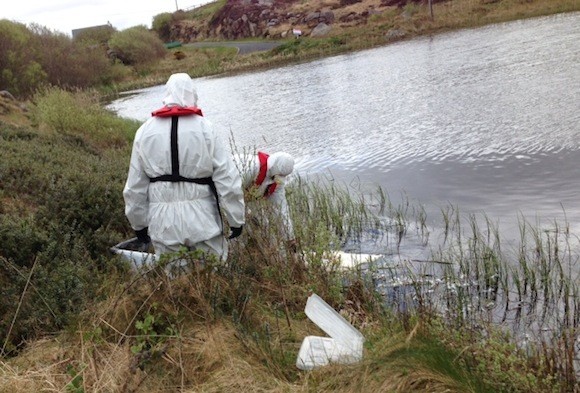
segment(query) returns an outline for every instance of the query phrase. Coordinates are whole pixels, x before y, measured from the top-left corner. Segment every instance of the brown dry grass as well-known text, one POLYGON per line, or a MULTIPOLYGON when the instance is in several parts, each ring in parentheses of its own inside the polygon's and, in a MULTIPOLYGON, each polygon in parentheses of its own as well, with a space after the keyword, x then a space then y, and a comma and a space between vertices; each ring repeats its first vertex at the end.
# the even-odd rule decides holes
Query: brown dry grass
MULTIPOLYGON (((9 362, 0 362, 0 392, 12 393, 47 392, 66 392, 74 376, 68 371, 71 367, 82 375, 83 392, 202 392, 207 393, 230 392, 339 392, 343 393, 366 392, 466 392, 475 391, 443 374, 435 372, 422 364, 377 364, 374 358, 353 366, 343 366, 335 365, 309 372, 302 373, 292 380, 279 377, 264 363, 247 351, 247 347, 242 344, 234 328, 226 324, 219 323, 182 333, 181 339, 173 341, 153 368, 143 370, 134 367, 134 356, 131 352, 128 344, 97 344, 84 342, 79 333, 77 342, 66 340, 69 344, 63 345, 59 339, 45 340, 34 343, 19 357, 9 362)), ((381 349, 383 358, 407 345, 404 337, 395 334, 381 349)))

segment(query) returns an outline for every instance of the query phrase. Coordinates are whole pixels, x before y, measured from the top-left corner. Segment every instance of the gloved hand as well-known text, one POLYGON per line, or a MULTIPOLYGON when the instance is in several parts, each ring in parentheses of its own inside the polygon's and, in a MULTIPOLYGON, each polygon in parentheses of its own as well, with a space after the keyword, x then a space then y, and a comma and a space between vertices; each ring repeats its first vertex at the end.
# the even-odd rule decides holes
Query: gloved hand
POLYGON ((135 234, 136 234, 138 240, 142 241, 144 243, 149 243, 152 241, 151 240, 148 234, 148 227, 146 227, 140 230, 135 230, 135 234))
POLYGON ((241 235, 243 227, 243 225, 239 227, 230 227, 231 233, 229 237, 229 239, 233 239, 241 235))
POLYGON ((125 249, 134 251, 147 252, 151 244, 151 240, 148 234, 148 227, 142 229, 134 232, 137 237, 131 240, 124 245, 125 249))

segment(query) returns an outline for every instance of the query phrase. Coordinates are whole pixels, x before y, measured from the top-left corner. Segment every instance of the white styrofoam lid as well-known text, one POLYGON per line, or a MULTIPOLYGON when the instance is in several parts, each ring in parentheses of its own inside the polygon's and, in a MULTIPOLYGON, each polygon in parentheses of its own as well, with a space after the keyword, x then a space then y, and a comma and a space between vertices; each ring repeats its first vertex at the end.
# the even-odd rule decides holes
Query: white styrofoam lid
POLYGON ((361 347, 365 337, 345 319, 316 294, 312 294, 308 299, 306 304, 305 311, 306 315, 327 334, 339 342, 340 344, 355 348, 361 347))

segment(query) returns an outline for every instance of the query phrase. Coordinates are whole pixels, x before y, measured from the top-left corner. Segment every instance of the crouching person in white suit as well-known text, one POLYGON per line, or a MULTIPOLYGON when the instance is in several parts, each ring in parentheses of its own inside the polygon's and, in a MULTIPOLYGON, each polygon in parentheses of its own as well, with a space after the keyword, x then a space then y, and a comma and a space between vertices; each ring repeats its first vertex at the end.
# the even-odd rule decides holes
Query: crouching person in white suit
POLYGON ((294 166, 294 159, 290 154, 283 152, 277 152, 270 155, 261 151, 250 159, 248 166, 243 175, 243 186, 256 198, 263 198, 267 201, 273 204, 284 225, 284 235, 291 250, 296 251, 296 243, 293 224, 290 213, 286 197, 285 187, 287 177, 293 172, 294 166))

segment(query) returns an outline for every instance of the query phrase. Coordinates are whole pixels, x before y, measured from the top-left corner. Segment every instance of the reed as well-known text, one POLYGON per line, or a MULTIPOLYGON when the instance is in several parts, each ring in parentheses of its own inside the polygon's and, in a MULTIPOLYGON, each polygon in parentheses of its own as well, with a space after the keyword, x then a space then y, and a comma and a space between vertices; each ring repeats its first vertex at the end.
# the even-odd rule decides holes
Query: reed
POLYGON ((433 259, 450 262, 446 266, 442 290, 430 292, 429 302, 431 309, 446 315, 446 320, 455 327, 480 330, 478 334, 488 335, 495 329, 506 332, 517 349, 527 352, 529 363, 552 365, 542 369, 547 373, 556 373, 564 382, 560 386, 567 391, 572 389, 578 377, 577 351, 574 346, 578 339, 578 291, 577 238, 571 235, 565 223, 563 228, 555 222, 552 228, 544 228, 521 219, 520 226, 520 244, 510 248, 502 246, 500 231, 485 217, 481 220, 474 216, 462 217, 455 215, 455 222, 450 225, 449 216, 444 217, 444 242, 446 246, 435 253, 433 259), (450 239, 449 227, 454 228, 450 239), (462 220, 468 229, 464 230, 462 220))

